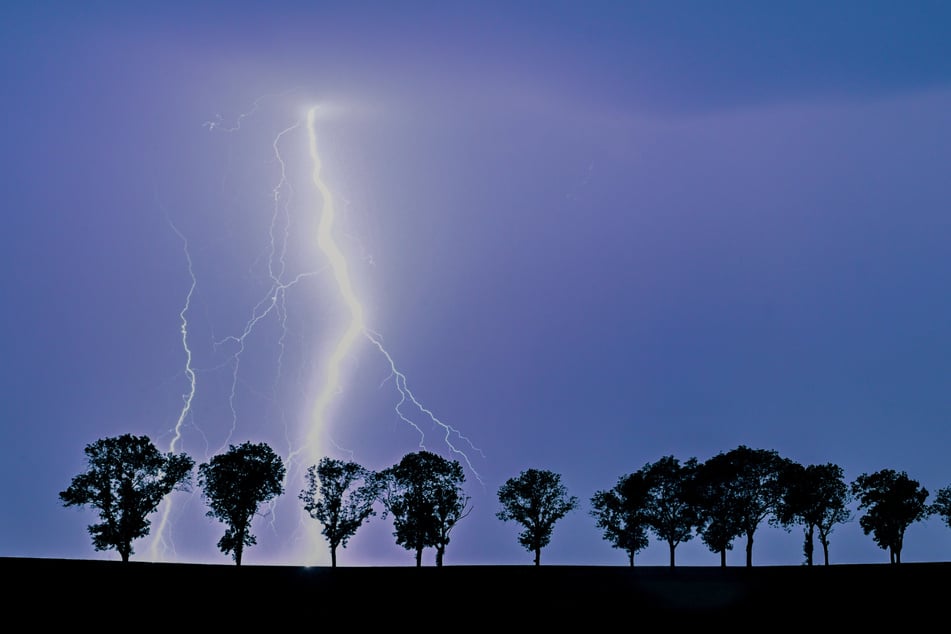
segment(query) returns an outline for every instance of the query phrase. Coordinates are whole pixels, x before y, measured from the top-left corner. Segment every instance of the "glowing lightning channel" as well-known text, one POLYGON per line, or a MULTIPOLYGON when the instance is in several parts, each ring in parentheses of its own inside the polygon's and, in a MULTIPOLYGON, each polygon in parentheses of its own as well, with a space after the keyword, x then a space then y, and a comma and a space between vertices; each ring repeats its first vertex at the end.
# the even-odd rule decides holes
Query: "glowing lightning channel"
POLYGON ((331 191, 321 177, 321 160, 317 149, 315 123, 318 106, 310 108, 307 114, 307 126, 310 156, 313 164, 312 176, 314 184, 322 198, 323 206, 317 233, 318 246, 328 259, 336 284, 350 315, 348 324, 329 357, 325 382, 316 400, 312 424, 305 446, 316 456, 318 443, 317 435, 323 431, 325 414, 331 399, 340 387, 340 366, 361 335, 370 341, 386 359, 400 396, 395 408, 398 417, 417 431, 420 436, 419 447, 424 448, 425 434, 421 427, 403 412, 402 407, 408 400, 445 432, 446 444, 454 454, 460 455, 481 484, 482 480, 465 452, 451 442, 453 435, 458 436, 471 448, 481 453, 469 440, 452 427, 443 422, 419 402, 407 385, 406 376, 399 371, 392 357, 382 344, 381 338, 370 331, 365 324, 363 307, 357 297, 352 285, 347 261, 333 237, 333 226, 335 219, 335 209, 331 191))
POLYGON ((309 151, 312 162, 312 180, 322 198, 322 209, 317 230, 317 245, 327 258, 336 285, 349 312, 350 318, 346 328, 328 358, 325 381, 316 398, 313 416, 313 422, 307 437, 305 447, 311 450, 315 464, 319 458, 318 435, 323 431, 326 411, 334 394, 340 389, 341 365, 364 330, 364 310, 354 291, 349 272, 348 262, 334 239, 333 230, 335 219, 335 208, 332 193, 320 175, 322 165, 316 143, 315 120, 318 107, 311 107, 307 113, 306 124, 308 133, 309 151))
MULTIPOLYGON (((169 452, 175 452, 182 435, 182 428, 191 408, 196 392, 196 375, 192 365, 192 353, 188 341, 188 320, 187 315, 197 283, 187 239, 169 219, 169 225, 182 241, 191 282, 183 307, 179 314, 182 343, 186 358, 185 367, 185 374, 188 380, 189 388, 183 396, 183 405, 174 427, 174 434, 169 446, 169 452)), ((169 518, 171 510, 170 500, 165 500, 161 516, 150 548, 152 559, 157 561, 159 545, 164 544, 164 534, 169 518)))

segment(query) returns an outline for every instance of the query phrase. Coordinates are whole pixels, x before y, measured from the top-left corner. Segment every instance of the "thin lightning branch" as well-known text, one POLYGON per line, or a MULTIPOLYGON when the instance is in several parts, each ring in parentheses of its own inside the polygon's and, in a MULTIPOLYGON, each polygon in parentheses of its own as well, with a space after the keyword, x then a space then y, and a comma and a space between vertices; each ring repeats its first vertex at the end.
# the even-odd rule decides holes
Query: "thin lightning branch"
POLYGON ((414 428, 420 435, 419 447, 426 450, 425 435, 419 425, 405 415, 400 407, 408 400, 425 415, 434 424, 443 429, 444 433, 444 441, 452 453, 461 457, 481 484, 485 484, 477 470, 473 466, 467 454, 452 443, 452 439, 455 435, 484 457, 484 453, 472 444, 471 440, 449 425, 440 420, 434 413, 419 402, 413 393, 408 387, 406 376, 398 370, 390 354, 383 346, 381 341, 376 334, 366 329, 364 333, 366 337, 381 353, 386 359, 389 365, 391 373, 400 396, 399 400, 395 407, 395 411, 400 419, 414 428))
MULTIPOLYGON (((192 353, 188 341, 188 320, 187 316, 193 295, 197 285, 197 280, 188 246, 188 240, 169 219, 169 225, 182 241, 191 283, 182 309, 179 314, 181 338, 186 359, 185 366, 185 374, 188 380, 189 388, 183 396, 183 405, 175 424, 173 437, 169 446, 169 452, 175 452, 182 435, 182 429, 185 419, 189 415, 196 392, 197 383, 195 371, 192 366, 192 353)), ((157 559, 159 545, 166 546, 164 536, 171 510, 170 501, 166 500, 162 512, 155 536, 151 543, 151 556, 153 560, 157 559)))
MULTIPOLYGON (((285 259, 290 220, 284 220, 284 236, 279 250, 276 244, 275 229, 282 210, 282 191, 289 186, 286 174, 286 164, 280 152, 279 144, 284 136, 299 127, 300 121, 279 132, 271 144, 280 170, 280 178, 272 190, 274 209, 269 229, 270 244, 268 262, 268 271, 271 282, 271 288, 252 310, 251 315, 240 336, 229 336, 215 343, 216 348, 226 342, 237 342, 238 350, 231 356, 232 370, 232 381, 229 403, 232 416, 232 426, 219 451, 224 450, 230 442, 237 427, 238 412, 235 404, 241 356, 244 351, 246 340, 258 323, 276 309, 282 328, 282 335, 279 344, 281 349, 278 358, 279 372, 284 349, 283 345, 286 332, 286 313, 284 301, 286 290, 305 277, 317 273, 313 272, 298 275, 290 283, 281 283, 281 279, 286 268, 285 259), (279 270, 275 273, 275 260, 279 261, 279 270)), ((240 126, 240 122, 226 131, 236 131, 240 126)), ((249 114, 256 110, 259 99, 255 103, 249 114)))

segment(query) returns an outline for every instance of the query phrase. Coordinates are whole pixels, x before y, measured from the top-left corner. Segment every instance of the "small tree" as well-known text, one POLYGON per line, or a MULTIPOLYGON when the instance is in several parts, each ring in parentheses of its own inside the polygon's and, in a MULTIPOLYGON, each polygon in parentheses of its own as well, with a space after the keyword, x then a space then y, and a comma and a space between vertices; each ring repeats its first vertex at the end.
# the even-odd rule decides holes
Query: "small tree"
POLYGON ((495 514, 502 521, 514 520, 524 528, 519 535, 519 543, 527 550, 534 553, 534 565, 540 565, 541 549, 549 544, 555 523, 579 505, 576 496, 569 496, 559 474, 546 470, 528 469, 515 478, 510 478, 498 489, 498 498, 503 508, 495 514))
POLYGON ((69 487, 58 495, 64 506, 90 506, 99 510, 100 523, 87 526, 96 551, 115 549, 125 563, 134 552, 131 542, 148 534, 150 527, 148 516, 155 510, 165 496, 174 490, 185 490, 189 488, 194 461, 185 454, 160 453, 148 437, 125 434, 120 436, 101 439, 84 447, 89 469, 73 478, 69 487))
POLYGON ((241 565, 244 547, 256 544, 256 538, 251 532, 252 521, 260 506, 283 493, 283 481, 285 470, 282 459, 265 443, 246 442, 237 446, 231 445, 227 452, 214 456, 210 461, 199 466, 200 484, 210 508, 206 516, 215 518, 227 525, 227 529, 217 545, 224 554, 232 553, 236 565, 241 565))
POLYGON ((859 502, 858 510, 868 510, 859 520, 861 527, 866 535, 871 534, 876 544, 881 548, 889 551, 890 563, 900 564, 904 534, 908 526, 928 516, 931 508, 925 503, 929 493, 918 482, 908 477, 907 473, 888 469, 884 469, 870 474, 860 474, 852 484, 852 493, 859 502))
POLYGON ((641 471, 649 487, 648 493, 649 499, 645 515, 647 524, 659 539, 667 543, 669 550, 669 562, 671 567, 675 567, 675 549, 679 544, 692 539, 694 528, 699 525, 698 510, 689 497, 697 467, 697 460, 692 458, 682 464, 674 456, 666 456, 656 462, 645 465, 641 471))
POLYGON ((614 547, 625 551, 628 555, 629 565, 633 568, 635 554, 649 545, 645 514, 649 500, 649 486, 642 473, 637 472, 620 477, 614 488, 606 491, 597 491, 591 498, 591 515, 596 518, 597 527, 602 530, 603 537, 614 547))
POLYGON ((929 514, 934 514, 940 516, 948 527, 951 528, 951 485, 940 489, 936 494, 935 502, 930 506, 929 514))
POLYGON ((381 472, 379 494, 387 513, 393 515, 395 543, 415 552, 416 566, 422 566, 422 551, 428 547, 435 547, 437 551, 437 566, 441 566, 451 531, 458 521, 467 515, 469 497, 462 492, 461 484, 465 481, 460 463, 427 451, 406 454, 399 463, 381 472))
POLYGON ((807 565, 813 566, 814 536, 817 532, 823 548, 825 566, 829 564, 829 536, 836 524, 851 520, 851 513, 847 507, 851 499, 850 491, 844 480, 842 468, 832 463, 806 466, 790 462, 783 476, 783 495, 778 506, 776 516, 779 523, 787 529, 794 524, 802 524, 804 528, 804 553, 807 565))
POLYGON ((348 541, 368 518, 376 513, 373 508, 379 489, 378 481, 374 474, 357 463, 323 457, 316 466, 309 467, 306 473, 307 487, 298 495, 304 504, 304 508, 312 518, 320 521, 323 525, 322 533, 327 540, 330 548, 332 567, 336 567, 336 550, 338 546, 346 547, 348 541))

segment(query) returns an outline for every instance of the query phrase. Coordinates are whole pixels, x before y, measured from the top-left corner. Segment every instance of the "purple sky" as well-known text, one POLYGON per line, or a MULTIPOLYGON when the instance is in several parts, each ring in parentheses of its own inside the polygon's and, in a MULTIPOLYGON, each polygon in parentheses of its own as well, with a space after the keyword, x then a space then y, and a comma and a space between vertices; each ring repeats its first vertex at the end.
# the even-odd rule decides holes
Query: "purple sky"
MULTIPOLYGON (((592 494, 664 455, 703 460, 742 444, 776 451, 803 464, 835 462, 852 478, 882 468, 904 470, 933 493, 950 484, 951 278, 951 5, 939 2, 741 2, 411 3, 346 3, 346 10, 315 3, 88 3, 16 2, 0 8, 4 99, 2 173, 4 218, 0 463, 0 556, 118 558, 93 551, 85 526, 96 520, 93 510, 64 509, 56 496, 84 466, 84 445, 106 436, 134 432, 205 461, 229 442, 266 441, 286 459, 308 434, 330 350, 346 324, 341 297, 315 236, 321 200, 312 181, 305 113, 318 104, 317 146, 337 214, 334 231, 371 329, 425 407, 472 441, 452 440, 465 454, 473 511, 454 531, 445 564, 530 564, 533 556, 517 544, 518 526, 496 520, 498 486, 530 466, 558 471, 582 507, 558 523, 541 563, 626 565, 626 556, 603 540, 589 512, 592 494), (261 314, 275 280, 287 286, 270 312, 261 314), (189 368, 195 371, 195 396, 184 410, 189 368)), ((400 397, 385 356, 363 337, 343 360, 343 379, 319 430, 320 453, 383 469, 419 447, 420 435, 393 410, 400 397)), ((163 543, 137 540, 133 559, 230 563, 214 546, 225 527, 209 518, 198 489, 171 496, 163 543)), ((302 563, 300 461, 296 461, 284 496, 253 527, 259 543, 245 552, 244 563, 302 563)), ((391 521, 375 517, 337 554, 340 565, 413 565, 413 555, 393 543, 391 521)), ((933 517, 908 529, 902 561, 948 560, 951 529, 933 517)), ((801 564, 801 534, 762 525, 755 539, 754 564, 801 564)), ((833 563, 875 563, 889 560, 854 520, 832 533, 833 563)), ((405 408, 425 433, 426 448, 456 459, 437 424, 405 408)), ((719 565, 697 538, 676 550, 681 565, 719 565)), ((667 565, 667 545, 653 540, 637 563, 667 565)), ((727 562, 743 565, 742 539, 727 562)), ((304 518, 306 535, 320 528, 304 518)))

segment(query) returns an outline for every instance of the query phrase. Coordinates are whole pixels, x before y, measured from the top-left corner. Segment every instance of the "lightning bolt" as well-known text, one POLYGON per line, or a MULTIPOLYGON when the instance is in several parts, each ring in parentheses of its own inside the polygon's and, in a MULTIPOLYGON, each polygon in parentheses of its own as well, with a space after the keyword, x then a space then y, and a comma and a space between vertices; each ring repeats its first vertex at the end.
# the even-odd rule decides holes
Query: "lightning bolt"
MULTIPOLYGON (((188 391, 182 395, 183 404, 173 429, 173 436, 169 445, 169 452, 177 452, 178 444, 182 437, 182 429, 185 421, 191 410, 197 387, 196 374, 192 364, 193 355, 188 340, 188 313, 197 284, 197 278, 195 274, 187 239, 169 219, 170 227, 182 241, 187 264, 188 271, 191 281, 183 307, 179 314, 181 339, 185 355, 185 375, 188 381, 188 391)), ((164 536, 168 524, 171 511, 171 500, 167 499, 164 504, 150 549, 152 560, 158 560, 160 546, 166 550, 170 547, 164 536)))
POLYGON ((284 350, 284 341, 287 333, 285 300, 287 290, 299 283, 302 279, 318 274, 319 270, 299 274, 288 282, 281 282, 287 266, 285 259, 290 221, 285 219, 283 237, 278 248, 275 234, 280 216, 287 216, 287 207, 289 201, 282 205, 281 201, 286 198, 281 194, 285 188, 290 188, 287 178, 286 164, 280 151, 279 145, 283 137, 299 127, 299 122, 282 130, 275 138, 271 145, 280 170, 280 178, 272 190, 274 209, 269 229, 270 243, 268 261, 268 272, 271 282, 271 286, 263 298, 252 308, 251 315, 240 335, 230 335, 214 343, 216 348, 230 342, 237 345, 237 351, 231 356, 232 378, 229 405, 232 417, 231 429, 218 451, 223 451, 229 444, 237 427, 238 414, 236 404, 239 369, 247 338, 251 335, 257 324, 275 311, 281 323, 282 334, 279 340, 278 370, 275 382, 279 381, 284 350))
MULTIPOLYGON (((303 428, 292 433, 282 411, 281 415, 287 447, 285 491, 293 493, 288 481, 304 467, 318 463, 327 448, 354 457, 354 451, 338 446, 329 432, 330 413, 335 399, 341 393, 344 381, 344 363, 354 354, 360 342, 367 342, 384 360, 388 373, 379 386, 392 381, 397 397, 393 408, 397 419, 414 429, 419 438, 418 447, 426 449, 427 432, 436 428, 449 452, 464 463, 479 482, 485 484, 470 458, 470 452, 484 453, 456 428, 446 423, 420 401, 410 388, 407 377, 385 346, 382 336, 368 328, 366 312, 354 287, 350 263, 335 237, 337 214, 334 195, 322 175, 322 160, 318 150, 317 119, 326 113, 321 105, 307 109, 305 117, 280 131, 270 144, 280 173, 271 190, 273 205, 268 233, 269 243, 262 256, 267 258, 267 290, 251 308, 249 317, 237 333, 212 341, 214 350, 227 349, 227 358, 209 371, 230 368, 230 389, 226 398, 230 414, 230 425, 218 452, 225 449, 239 428, 238 387, 242 361, 249 338, 268 317, 276 318, 280 326, 275 387, 280 379, 288 331, 286 298, 292 288, 319 274, 328 273, 344 314, 343 322, 319 366, 322 373, 316 386, 310 411, 302 422, 303 428), (308 184, 320 195, 314 211, 317 220, 315 234, 305 246, 314 245, 326 264, 321 268, 289 276, 287 258, 292 226, 290 216, 293 193, 281 147, 288 137, 302 129, 306 132, 309 160, 308 184)), ((191 414, 197 383, 189 334, 189 316, 197 283, 188 241, 170 221, 173 230, 183 242, 191 284, 179 316, 186 375, 189 385, 179 412, 169 450, 177 451, 182 441, 183 426, 191 414)), ((304 558, 310 563, 327 560, 327 545, 316 523, 297 505, 297 535, 306 534, 304 558)), ((167 533, 171 515, 171 499, 167 499, 151 544, 152 558, 157 559, 161 548, 167 548, 167 533)), ((260 110, 261 97, 228 128, 219 117, 204 124, 211 131, 238 132, 246 118, 260 110)), ((275 509, 281 498, 271 501, 270 527, 277 534, 275 509)), ((284 496, 297 500, 296 495, 284 496)))
POLYGON ((327 411, 334 395, 340 391, 342 361, 348 357, 361 337, 367 339, 385 357, 400 398, 394 408, 398 418, 415 429, 420 436, 419 447, 425 449, 425 431, 405 413, 402 408, 408 401, 444 432, 444 440, 452 453, 461 457, 478 480, 485 484, 466 453, 452 442, 454 436, 460 438, 471 448, 482 453, 470 440, 453 427, 443 422, 429 409, 422 405, 407 385, 407 378, 397 367, 391 355, 384 346, 381 338, 366 327, 364 309, 353 287, 348 261, 336 241, 333 232, 336 214, 332 192, 321 176, 322 163, 317 145, 316 118, 319 106, 308 109, 306 120, 309 153, 312 164, 312 181, 321 198, 322 206, 317 232, 317 246, 328 260, 337 289, 349 315, 349 320, 327 359, 325 378, 316 399, 310 428, 303 450, 307 450, 310 460, 316 463, 321 456, 319 437, 325 430, 327 411))

